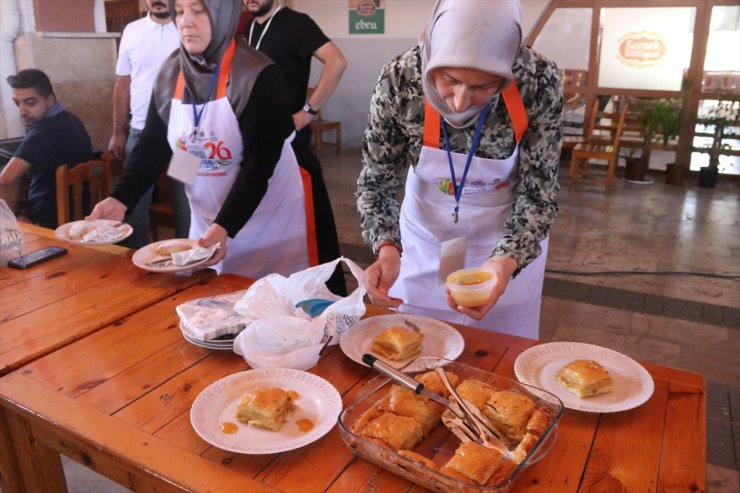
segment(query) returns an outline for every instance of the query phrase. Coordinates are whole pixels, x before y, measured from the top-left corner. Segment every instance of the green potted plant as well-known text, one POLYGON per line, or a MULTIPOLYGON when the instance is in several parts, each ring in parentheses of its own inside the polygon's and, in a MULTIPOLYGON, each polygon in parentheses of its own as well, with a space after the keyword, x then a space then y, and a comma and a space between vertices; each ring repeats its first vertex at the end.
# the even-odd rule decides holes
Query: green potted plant
MULTIPOLYGON (((660 142, 663 148, 667 148, 669 142, 677 136, 680 130, 682 110, 676 100, 656 99, 644 103, 644 122, 645 122, 643 154, 646 158, 648 163, 652 142, 660 142)), ((687 165, 680 163, 668 163, 666 170, 666 183, 674 185, 681 185, 687 170, 687 165)))
POLYGON ((708 110, 706 116, 700 120, 703 124, 714 126, 711 144, 698 150, 709 153, 709 161, 707 166, 700 168, 699 173, 698 186, 705 188, 715 188, 720 169, 724 166, 720 157, 733 148, 727 143, 723 142, 723 138, 729 136, 730 128, 740 126, 740 100, 737 96, 718 94, 718 104, 708 110))

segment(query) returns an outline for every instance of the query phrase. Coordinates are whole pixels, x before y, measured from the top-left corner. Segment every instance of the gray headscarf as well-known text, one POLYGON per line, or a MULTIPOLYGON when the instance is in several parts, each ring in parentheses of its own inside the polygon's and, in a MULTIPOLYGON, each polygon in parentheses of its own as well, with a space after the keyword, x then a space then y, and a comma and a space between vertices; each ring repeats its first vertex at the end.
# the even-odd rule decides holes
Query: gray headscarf
MULTIPOLYGON (((241 14, 242 0, 202 0, 210 18, 212 33, 211 41, 204 52, 198 55, 189 54, 181 44, 180 49, 180 66, 188 89, 195 98, 197 103, 203 103, 207 98, 213 75, 223 54, 236 34, 236 31, 241 14)), ((174 7, 175 0, 169 0, 168 4, 172 19, 176 19, 174 7)))
POLYGON ((462 112, 453 112, 438 92, 431 76, 433 70, 441 67, 472 68, 504 77, 500 92, 513 81, 512 66, 521 44, 520 9, 519 0, 437 0, 430 20, 421 43, 422 63, 422 80, 425 96, 430 103, 452 127, 462 128, 474 123, 486 105, 473 106, 462 112))

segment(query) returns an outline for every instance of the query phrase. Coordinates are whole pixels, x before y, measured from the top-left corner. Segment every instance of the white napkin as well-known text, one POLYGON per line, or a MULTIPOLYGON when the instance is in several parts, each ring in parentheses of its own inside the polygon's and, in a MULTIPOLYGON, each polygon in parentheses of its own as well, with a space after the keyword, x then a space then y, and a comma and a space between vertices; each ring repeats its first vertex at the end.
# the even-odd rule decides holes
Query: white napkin
POLYGON ((222 295, 206 297, 190 300, 177 306, 176 311, 181 321, 180 326, 183 333, 194 339, 202 341, 208 341, 227 334, 238 334, 252 319, 239 314, 234 309, 234 305, 244 294, 246 290, 242 290, 222 295))
POLYGON ((171 254, 171 261, 173 266, 182 266, 187 264, 205 259, 210 258, 219 247, 220 249, 220 243, 217 243, 209 247, 197 247, 187 250, 171 254))
POLYGON ((92 230, 88 231, 82 238, 82 242, 109 242, 115 240, 123 235, 123 231, 106 223, 94 225, 92 230))

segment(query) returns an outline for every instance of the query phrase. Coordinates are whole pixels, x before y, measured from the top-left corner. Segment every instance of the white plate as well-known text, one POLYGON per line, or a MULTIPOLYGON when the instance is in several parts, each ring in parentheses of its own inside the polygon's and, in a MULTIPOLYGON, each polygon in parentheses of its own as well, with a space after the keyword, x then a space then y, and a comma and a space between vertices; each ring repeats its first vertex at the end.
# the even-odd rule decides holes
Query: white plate
POLYGON ((70 229, 74 224, 81 223, 88 223, 94 226, 100 226, 106 224, 112 226, 121 223, 119 221, 104 219, 96 219, 98 220, 86 221, 75 221, 64 224, 55 229, 55 236, 60 239, 79 245, 101 245, 117 243, 129 237, 133 232, 133 227, 128 224, 124 224, 118 228, 122 234, 114 239, 109 241, 82 241, 70 238, 68 235, 70 229))
POLYGON ((195 399, 190 412, 191 424, 200 437, 212 445, 228 451, 246 454, 263 454, 276 453, 296 449, 316 441, 330 431, 335 425, 342 408, 342 401, 339 393, 329 382, 313 374, 293 369, 275 368, 263 368, 245 371, 224 377, 205 388, 195 399), (297 392, 299 397, 295 400, 295 409, 290 419, 282 427, 280 431, 273 431, 249 426, 240 422, 234 418, 238 403, 246 392, 260 387, 276 387, 297 392), (315 425, 309 432, 301 432, 296 425, 297 419, 308 419, 315 425), (220 429, 220 425, 225 422, 237 423, 238 431, 232 434, 224 434, 220 429))
MULTIPOLYGON (((146 245, 135 252, 132 257, 133 264, 144 270, 152 272, 176 272, 191 269, 207 262, 210 258, 206 258, 183 266, 176 266, 172 265, 164 266, 157 266, 147 265, 148 263, 167 259, 167 257, 159 254, 155 251, 161 243, 172 241, 173 240, 163 240, 146 245)), ((192 248, 197 248, 197 239, 177 239, 181 242, 190 244, 192 248)))
POLYGON ((427 356, 432 357, 439 357, 454 360, 461 354, 464 348, 464 340, 458 331, 446 323, 431 318, 415 315, 403 314, 403 318, 417 325, 424 336, 421 353, 413 358, 397 361, 390 361, 370 349, 375 338, 380 332, 394 325, 404 325, 400 315, 392 314, 372 317, 362 320, 342 335, 340 342, 340 347, 347 357, 363 365, 362 355, 366 353, 372 354, 396 368, 401 368, 416 358, 427 356))
POLYGON ((210 349, 223 350, 233 350, 234 339, 228 340, 221 340, 201 341, 190 337, 183 332, 183 337, 189 342, 197 346, 198 346, 210 349))
POLYGON ((514 367, 517 378, 522 382, 544 389, 558 396, 567 408, 581 411, 605 413, 618 412, 636 408, 648 400, 654 391, 654 383, 651 376, 644 367, 630 357, 607 348, 589 344, 573 342, 554 342, 534 346, 521 353, 517 359, 514 367), (555 379, 556 372, 575 359, 592 359, 601 364, 609 373, 613 381, 613 392, 582 399, 573 394, 561 383, 555 379))

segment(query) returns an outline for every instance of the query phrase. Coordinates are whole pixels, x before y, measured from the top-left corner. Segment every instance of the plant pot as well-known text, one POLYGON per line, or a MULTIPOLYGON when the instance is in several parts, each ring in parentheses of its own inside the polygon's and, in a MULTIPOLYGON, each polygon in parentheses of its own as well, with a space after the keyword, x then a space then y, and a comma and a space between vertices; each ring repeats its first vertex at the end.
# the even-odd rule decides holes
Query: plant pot
POLYGON ((703 167, 699 170, 698 186, 704 188, 715 188, 719 172, 717 168, 703 167))
POLYGON ((665 180, 667 184, 677 186, 682 186, 686 175, 687 170, 687 166, 683 164, 677 163, 668 163, 666 166, 665 180))
POLYGON ((640 182, 645 180, 645 176, 647 169, 647 165, 646 160, 639 158, 625 158, 625 175, 624 177, 626 180, 640 182))

